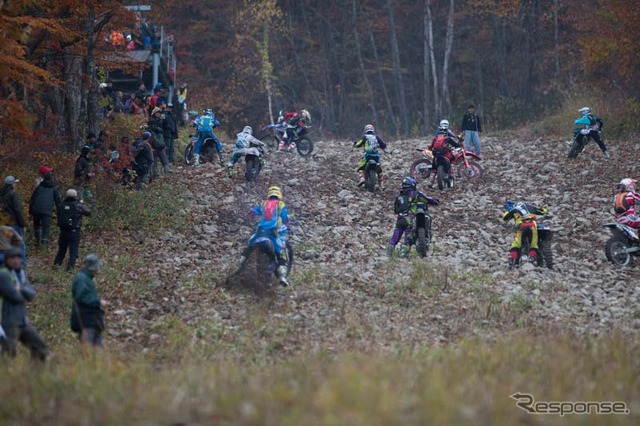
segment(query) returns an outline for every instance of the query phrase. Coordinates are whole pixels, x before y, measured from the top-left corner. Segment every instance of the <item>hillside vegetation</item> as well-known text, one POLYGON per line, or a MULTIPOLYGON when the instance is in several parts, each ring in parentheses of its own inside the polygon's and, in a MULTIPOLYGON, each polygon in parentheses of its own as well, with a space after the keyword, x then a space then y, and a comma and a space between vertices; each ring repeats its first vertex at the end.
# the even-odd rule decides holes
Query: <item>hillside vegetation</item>
POLYGON ((485 176, 478 182, 461 182, 456 191, 437 193, 442 205, 430 209, 434 218, 434 247, 427 258, 389 259, 383 254, 394 224, 392 201, 420 140, 393 141, 383 161, 387 188, 372 195, 356 188, 354 168, 360 154, 346 141, 319 141, 313 159, 272 152, 257 184, 244 184, 240 162, 233 179, 227 178, 223 169, 209 164, 196 169, 180 167, 143 192, 121 190, 104 183, 97 190, 96 215, 89 220, 80 253, 98 252, 107 264, 99 285, 104 297, 114 302, 107 313, 107 352, 82 358, 68 326, 71 275, 50 268, 53 252, 32 252, 31 280, 39 284, 39 295, 29 314, 50 345, 53 359, 43 369, 34 369, 23 359, 0 370, 2 384, 1 417, 20 423, 116 423, 167 424, 224 422, 246 424, 383 424, 548 422, 560 418, 525 414, 509 396, 517 392, 531 393, 539 401, 625 400, 631 416, 564 416, 575 423, 637 423, 639 372, 636 331, 640 324, 640 271, 637 266, 620 270, 607 263, 602 250, 607 235, 600 225, 610 220, 613 183, 633 173, 639 147, 630 142, 611 141, 613 160, 606 162, 593 144, 574 162, 566 162, 564 140, 534 139, 515 133, 484 138, 485 176), (278 288, 269 298, 220 287, 233 268, 256 223, 247 210, 261 199, 270 184, 282 185, 288 206, 295 215, 291 236, 296 252, 292 288, 278 288), (554 216, 556 269, 506 269, 506 254, 513 233, 498 217, 505 197, 519 197, 548 206, 554 216))

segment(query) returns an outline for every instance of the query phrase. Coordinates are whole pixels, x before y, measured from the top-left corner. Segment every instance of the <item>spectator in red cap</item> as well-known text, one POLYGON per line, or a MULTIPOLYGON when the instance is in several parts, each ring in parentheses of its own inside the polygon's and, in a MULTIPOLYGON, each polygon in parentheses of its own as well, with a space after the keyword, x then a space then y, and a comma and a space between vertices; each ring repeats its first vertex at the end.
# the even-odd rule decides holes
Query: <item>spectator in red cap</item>
POLYGON ((41 166, 39 169, 39 175, 35 180, 35 187, 37 188, 43 180, 45 174, 48 173, 52 173, 53 169, 47 166, 41 166))

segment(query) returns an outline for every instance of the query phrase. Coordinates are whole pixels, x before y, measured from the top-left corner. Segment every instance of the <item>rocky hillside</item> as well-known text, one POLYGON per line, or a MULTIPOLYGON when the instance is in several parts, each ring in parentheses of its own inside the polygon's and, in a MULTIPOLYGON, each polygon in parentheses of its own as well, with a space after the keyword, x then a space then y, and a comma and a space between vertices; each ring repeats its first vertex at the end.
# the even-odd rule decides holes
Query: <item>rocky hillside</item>
POLYGON ((441 199, 441 205, 431 209, 434 220, 434 245, 427 258, 388 259, 385 250, 396 219, 391 208, 399 184, 417 153, 418 140, 390 142, 391 153, 382 157, 387 180, 385 189, 372 195, 357 188, 355 166, 361 154, 346 141, 317 141, 315 154, 308 160, 292 154, 271 153, 258 182, 249 186, 243 181, 243 162, 236 165, 236 175, 230 180, 219 165, 207 164, 198 168, 178 167, 172 177, 184 190, 184 197, 177 200, 192 223, 191 232, 183 233, 168 230, 147 256, 150 297, 143 301, 122 303, 112 317, 112 334, 124 344, 151 346, 159 336, 154 331, 161 318, 176 317, 197 331, 200 338, 223 341, 227 348, 274 349, 288 353, 301 350, 394 349, 431 342, 441 344, 474 335, 489 336, 531 326, 543 330, 560 328, 587 333, 640 327, 640 265, 620 270, 607 262, 602 249, 609 233, 600 226, 611 219, 613 185, 623 177, 639 175, 634 159, 639 157, 640 146, 630 143, 611 143, 612 159, 607 161, 592 143, 577 160, 567 161, 564 141, 524 138, 518 134, 483 139, 484 176, 480 181, 460 182, 457 189, 443 192, 420 189, 441 199), (269 184, 281 185, 291 212, 295 214, 291 236, 296 252, 292 288, 278 289, 272 297, 261 301, 249 294, 218 287, 231 272, 256 223, 247 211, 263 198, 269 184), (526 266, 512 272, 506 268, 507 253, 512 236, 511 225, 502 224, 500 214, 505 198, 525 198, 532 203, 548 206, 556 233, 553 245, 556 262, 554 271, 526 266))

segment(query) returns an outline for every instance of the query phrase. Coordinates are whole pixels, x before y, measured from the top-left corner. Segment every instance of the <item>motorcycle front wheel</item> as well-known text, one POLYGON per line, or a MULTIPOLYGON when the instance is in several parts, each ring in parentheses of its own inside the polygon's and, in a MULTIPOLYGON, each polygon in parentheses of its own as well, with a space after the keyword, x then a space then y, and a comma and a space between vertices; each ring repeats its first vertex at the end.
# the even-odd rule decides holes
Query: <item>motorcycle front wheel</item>
POLYGON ((193 163, 193 158, 194 154, 193 149, 194 151, 194 146, 191 142, 186 148, 184 152, 184 161, 186 165, 192 165, 193 163))
POLYGON ((571 146, 568 154, 568 158, 577 158, 577 157, 583 150, 585 145, 584 141, 583 143, 584 138, 575 138, 571 146))
POLYGON ((365 185, 367 190, 374 193, 377 180, 377 173, 375 167, 370 167, 366 170, 365 181, 365 185))
POLYGON ((457 167, 457 173, 458 177, 462 178, 471 179, 478 179, 482 176, 483 170, 479 163, 473 160, 468 160, 469 167, 467 168, 464 163, 457 167))
POLYGON ((270 151, 271 150, 278 150, 280 141, 276 136, 270 135, 264 137, 261 141, 267 145, 270 151))

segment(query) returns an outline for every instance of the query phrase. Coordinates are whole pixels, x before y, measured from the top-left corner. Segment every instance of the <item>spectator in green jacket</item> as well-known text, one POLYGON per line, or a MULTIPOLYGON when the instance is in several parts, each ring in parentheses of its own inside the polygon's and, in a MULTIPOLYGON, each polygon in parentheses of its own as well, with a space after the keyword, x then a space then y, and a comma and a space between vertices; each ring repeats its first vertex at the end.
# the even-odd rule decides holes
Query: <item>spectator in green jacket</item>
POLYGON ((4 251, 5 265, 0 268, 0 296, 3 300, 2 307, 2 319, 1 324, 6 336, 1 340, 2 354, 14 358, 17 354, 18 341, 24 344, 30 351, 33 359, 42 361, 46 359, 48 352, 47 345, 27 319, 26 303, 35 298, 35 291, 29 282, 22 264, 20 249, 12 248, 4 251))
POLYGON ((95 254, 91 254, 84 257, 82 270, 75 276, 72 287, 73 304, 71 314, 71 330, 77 333, 81 343, 87 343, 95 347, 103 347, 103 342, 102 334, 104 330, 104 315, 103 308, 110 304, 99 296, 93 279, 100 273, 102 267, 99 259, 95 254))
POLYGON ((23 239, 23 243, 21 247, 21 253, 24 266, 26 264, 26 246, 24 243, 24 232, 27 225, 24 214, 21 200, 15 189, 19 180, 12 176, 7 176, 4 181, 4 185, 0 189, 0 225, 7 225, 12 227, 23 239))

